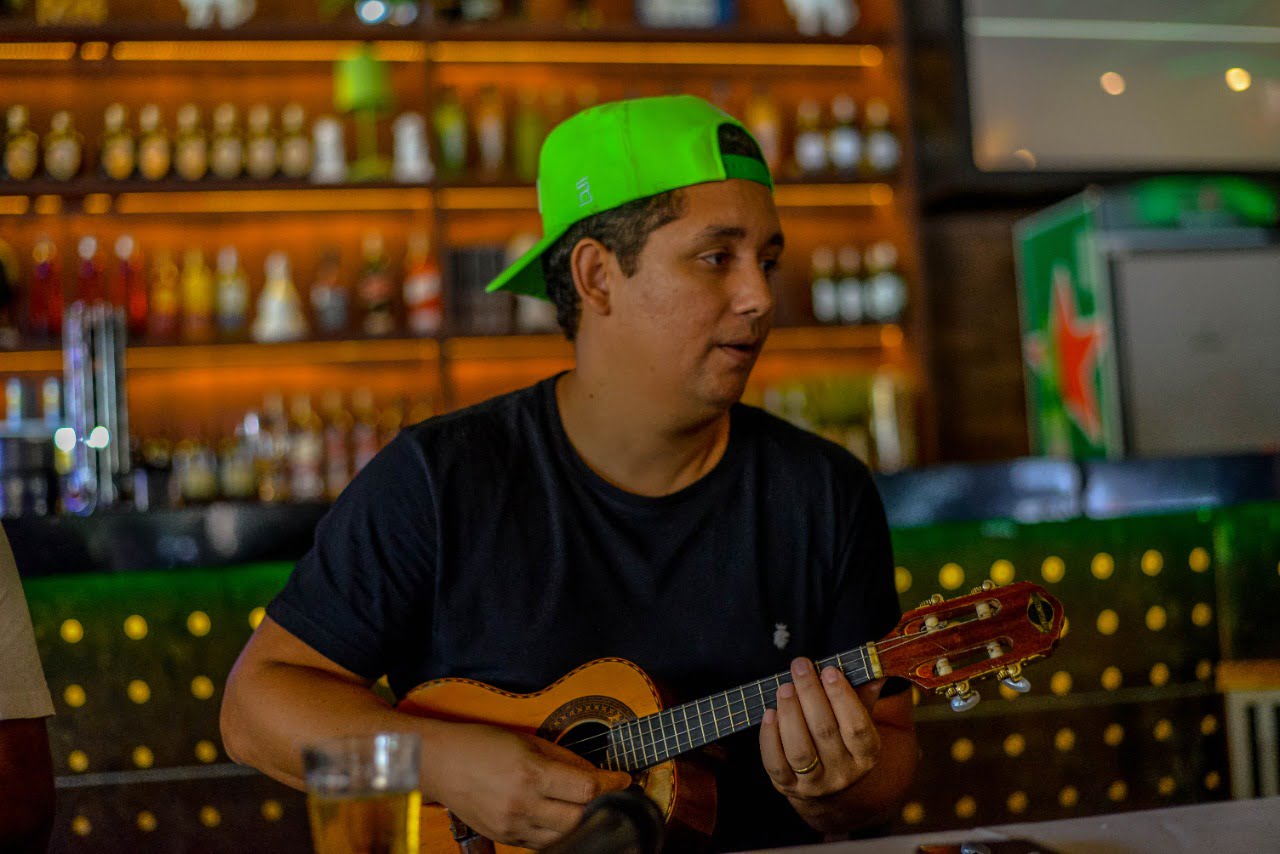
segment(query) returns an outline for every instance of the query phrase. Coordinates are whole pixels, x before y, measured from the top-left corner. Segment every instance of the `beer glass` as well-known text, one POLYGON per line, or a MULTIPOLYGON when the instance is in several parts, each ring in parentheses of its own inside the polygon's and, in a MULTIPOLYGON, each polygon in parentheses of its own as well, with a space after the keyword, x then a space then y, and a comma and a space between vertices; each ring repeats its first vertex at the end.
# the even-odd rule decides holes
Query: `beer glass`
POLYGON ((345 737, 324 741, 303 747, 303 760, 312 838, 316 854, 419 854, 419 812, 420 808, 419 775, 421 744, 418 736, 404 733, 382 733, 374 735, 345 737))

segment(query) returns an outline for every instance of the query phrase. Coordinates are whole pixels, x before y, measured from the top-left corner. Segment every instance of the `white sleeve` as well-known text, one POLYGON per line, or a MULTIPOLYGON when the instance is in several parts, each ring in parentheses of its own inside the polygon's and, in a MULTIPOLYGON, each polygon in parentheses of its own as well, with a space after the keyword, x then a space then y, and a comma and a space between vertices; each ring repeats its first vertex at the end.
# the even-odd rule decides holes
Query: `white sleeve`
POLYGON ((55 713, 38 654, 30 617, 14 558, 6 537, 0 530, 0 720, 47 717, 55 713))

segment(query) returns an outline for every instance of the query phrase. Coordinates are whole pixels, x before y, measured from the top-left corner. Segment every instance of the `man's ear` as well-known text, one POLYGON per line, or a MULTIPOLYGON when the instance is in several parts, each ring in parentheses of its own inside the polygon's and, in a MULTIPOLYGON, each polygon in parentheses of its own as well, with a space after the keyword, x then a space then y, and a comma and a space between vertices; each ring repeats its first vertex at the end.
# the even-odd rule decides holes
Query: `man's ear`
POLYGON ((591 238, 584 238, 578 242, 571 253, 570 266, 574 284, 584 310, 603 316, 610 314, 611 284, 618 268, 613 253, 599 241, 591 238))

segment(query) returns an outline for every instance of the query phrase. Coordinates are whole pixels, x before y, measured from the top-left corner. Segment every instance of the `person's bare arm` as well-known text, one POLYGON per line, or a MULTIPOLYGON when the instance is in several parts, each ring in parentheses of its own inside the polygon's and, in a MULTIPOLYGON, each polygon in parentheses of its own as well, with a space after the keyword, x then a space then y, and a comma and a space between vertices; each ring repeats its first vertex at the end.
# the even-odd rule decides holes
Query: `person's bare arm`
POLYGON ((0 721, 0 851, 24 854, 46 851, 54 814, 54 785, 46 724, 43 718, 0 721))
POLYGON ((478 832, 497 841, 529 847, 545 846, 576 824, 584 805, 602 791, 626 787, 631 779, 624 774, 601 771, 575 755, 548 742, 486 726, 444 722, 407 715, 390 708, 371 691, 369 681, 335 664, 267 617, 251 638, 230 675, 221 712, 221 732, 229 756, 295 788, 303 788, 302 745, 331 737, 393 731, 417 733, 423 741, 422 792, 426 801, 443 803, 478 832))

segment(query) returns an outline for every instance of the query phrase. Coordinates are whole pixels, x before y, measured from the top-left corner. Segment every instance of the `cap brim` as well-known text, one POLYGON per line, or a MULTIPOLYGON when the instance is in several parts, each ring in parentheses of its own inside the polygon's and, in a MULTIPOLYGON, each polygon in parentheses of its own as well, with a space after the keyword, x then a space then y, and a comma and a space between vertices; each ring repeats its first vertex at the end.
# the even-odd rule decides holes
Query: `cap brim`
POLYGON ((540 260, 542 255, 561 235, 555 234, 545 236, 508 267, 486 287, 486 293, 501 290, 543 299, 549 298, 540 260))

